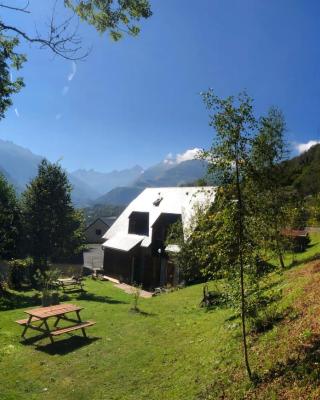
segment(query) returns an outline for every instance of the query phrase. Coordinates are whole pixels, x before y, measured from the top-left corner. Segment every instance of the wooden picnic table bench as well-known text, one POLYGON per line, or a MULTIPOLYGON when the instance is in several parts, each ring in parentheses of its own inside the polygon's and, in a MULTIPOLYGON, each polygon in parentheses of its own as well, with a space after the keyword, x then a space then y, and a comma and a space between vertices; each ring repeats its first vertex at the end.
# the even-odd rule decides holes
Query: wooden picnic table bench
POLYGON ((53 337, 81 329, 84 337, 86 337, 85 328, 90 327, 96 323, 93 321, 81 321, 80 312, 83 308, 72 304, 62 304, 54 306, 42 307, 24 311, 30 317, 15 321, 20 325, 25 327, 21 335, 24 339, 28 328, 42 333, 44 337, 49 337, 52 343, 54 343, 53 337), (60 320, 70 322, 73 324, 66 327, 58 327, 59 322, 60 320), (48 318, 55 318, 54 326, 51 330, 48 323, 48 318), (76 318, 71 318, 65 314, 74 313, 76 314, 76 318), (34 322, 42 322, 39 324, 35 325, 34 322))
POLYGON ((77 288, 81 288, 79 289, 83 290, 83 279, 79 277, 72 277, 70 278, 61 278, 57 279, 56 284, 57 286, 62 288, 64 292, 67 288, 73 288, 71 289, 77 288))

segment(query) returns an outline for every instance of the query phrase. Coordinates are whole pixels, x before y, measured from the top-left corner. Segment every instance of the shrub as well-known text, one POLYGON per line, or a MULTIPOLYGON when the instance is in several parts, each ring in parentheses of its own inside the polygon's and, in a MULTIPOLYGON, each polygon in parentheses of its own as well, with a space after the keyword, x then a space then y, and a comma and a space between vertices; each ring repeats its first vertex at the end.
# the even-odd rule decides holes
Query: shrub
POLYGON ((254 333, 261 333, 273 328, 274 324, 280 321, 284 318, 284 313, 280 312, 275 306, 270 306, 272 307, 267 308, 259 313, 256 317, 250 320, 251 332, 254 333))
POLYGON ((50 269, 44 272, 42 272, 38 269, 35 274, 35 278, 41 288, 42 294, 42 305, 47 306, 57 304, 59 303, 59 298, 57 293, 53 293, 53 290, 56 289, 56 282, 59 277, 59 270, 55 269, 50 269))
POLYGON ((20 289, 23 283, 30 283, 30 276, 33 263, 31 258, 27 258, 25 259, 13 259, 8 262, 9 267, 8 280, 8 284, 11 289, 20 289))
POLYGON ((141 294, 141 285, 137 286, 134 286, 133 292, 132 293, 133 297, 132 308, 131 306, 131 311, 137 312, 141 311, 140 310, 138 306, 138 304, 141 294))
POLYGON ((8 283, 6 278, 5 275, 0 273, 0 296, 2 296, 7 291, 8 287, 8 283))
POLYGON ((203 297, 200 303, 200 307, 212 308, 220 306, 225 306, 228 304, 229 300, 227 293, 219 290, 213 290, 209 291, 208 283, 203 286, 203 297))

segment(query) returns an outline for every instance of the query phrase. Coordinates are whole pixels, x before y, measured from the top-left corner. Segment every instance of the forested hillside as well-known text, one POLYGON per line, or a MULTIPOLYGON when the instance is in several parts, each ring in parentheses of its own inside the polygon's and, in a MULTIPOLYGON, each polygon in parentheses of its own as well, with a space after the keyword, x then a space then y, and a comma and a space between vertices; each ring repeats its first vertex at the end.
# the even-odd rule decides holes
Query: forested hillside
POLYGON ((320 144, 319 144, 312 147, 307 151, 298 156, 284 162, 283 163, 283 184, 286 186, 290 186, 298 191, 303 196, 314 195, 320 193, 320 144))

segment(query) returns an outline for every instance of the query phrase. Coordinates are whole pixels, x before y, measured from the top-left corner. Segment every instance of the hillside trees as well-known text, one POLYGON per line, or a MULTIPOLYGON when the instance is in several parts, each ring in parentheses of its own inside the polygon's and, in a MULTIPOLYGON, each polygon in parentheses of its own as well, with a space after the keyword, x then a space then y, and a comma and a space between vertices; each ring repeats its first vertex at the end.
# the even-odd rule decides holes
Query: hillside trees
POLYGON ((10 259, 16 256, 19 250, 20 235, 21 233, 20 209, 13 186, 8 183, 4 176, 0 172, 0 259, 10 259))
POLYGON ((240 307, 243 349, 245 364, 249 378, 253 379, 248 356, 247 333, 247 318, 258 316, 259 307, 265 302, 263 291, 263 279, 269 268, 266 262, 274 253, 278 256, 281 266, 284 268, 283 253, 288 241, 283 234, 283 229, 305 224, 303 207, 296 203, 296 198, 282 185, 283 161, 286 156, 286 146, 284 141, 285 123, 282 113, 276 108, 270 109, 267 115, 259 119, 255 117, 251 98, 245 92, 236 97, 219 98, 210 90, 202 95, 208 109, 213 112, 210 116, 210 125, 214 128, 216 135, 211 148, 201 156, 209 162, 208 173, 219 178, 220 185, 217 191, 215 202, 206 215, 198 219, 198 230, 191 236, 188 245, 192 247, 192 241, 196 240, 199 246, 203 242, 202 252, 206 257, 198 258, 201 272, 207 277, 211 274, 213 278, 223 277, 228 285, 228 295, 232 297, 233 305, 240 307), (208 263, 209 254, 212 260, 208 263))
POLYGON ((219 234, 215 235, 215 250, 213 254, 218 264, 224 268, 229 282, 237 282, 241 315, 242 337, 244 360, 247 372, 251 380, 252 376, 248 355, 246 319, 248 309, 247 292, 246 284, 254 280, 257 260, 253 238, 251 232, 251 225, 256 222, 250 208, 251 200, 251 192, 247 190, 245 183, 251 176, 251 164, 250 155, 251 145, 257 123, 253 113, 252 101, 246 93, 240 94, 237 98, 231 97, 220 99, 210 90, 202 95, 208 109, 215 111, 210 117, 210 125, 216 130, 216 138, 210 150, 203 153, 203 157, 209 161, 208 171, 212 174, 217 174, 221 183, 216 202, 216 223, 220 225, 219 234))
POLYGON ((113 40, 119 40, 126 34, 136 37, 140 31, 138 24, 141 19, 149 18, 152 14, 148 0, 59 0, 52 3, 53 7, 46 32, 42 32, 36 27, 33 32, 28 32, 16 25, 9 22, 10 17, 18 13, 27 18, 32 17, 33 7, 32 1, 27 1, 24 6, 17 6, 8 1, 1 1, 0 6, 1 13, 0 21, 0 121, 4 116, 5 112, 12 103, 12 95, 20 91, 24 85, 22 77, 12 80, 10 76, 10 68, 19 70, 27 59, 26 55, 18 51, 19 45, 21 41, 44 48, 48 49, 54 54, 69 60, 85 59, 90 51, 82 46, 82 38, 77 34, 78 22, 83 21, 93 26, 101 34, 109 32, 113 40), (57 10, 65 7, 69 13, 64 20, 57 20, 57 10))
POLYGON ((259 225, 255 231, 256 238, 261 240, 260 245, 265 247, 266 251, 278 257, 281 267, 284 268, 283 252, 287 244, 287 239, 283 234, 283 229, 288 227, 288 217, 290 208, 289 203, 290 192, 283 186, 281 180, 283 172, 283 166, 282 162, 287 155, 287 151, 284 139, 285 123, 282 113, 277 108, 271 108, 266 116, 260 118, 258 132, 253 139, 251 152, 252 176, 248 181, 249 190, 254 193, 254 202, 252 205, 256 210, 256 215, 259 215, 259 225))
POLYGON ((81 213, 74 209, 71 200, 71 187, 68 181, 66 174, 58 164, 53 164, 43 160, 39 166, 38 174, 31 182, 22 196, 22 204, 23 222, 26 248, 26 252, 33 258, 35 266, 44 270, 47 266, 49 260, 55 261, 70 257, 78 253, 82 250, 83 238, 83 218, 81 213))

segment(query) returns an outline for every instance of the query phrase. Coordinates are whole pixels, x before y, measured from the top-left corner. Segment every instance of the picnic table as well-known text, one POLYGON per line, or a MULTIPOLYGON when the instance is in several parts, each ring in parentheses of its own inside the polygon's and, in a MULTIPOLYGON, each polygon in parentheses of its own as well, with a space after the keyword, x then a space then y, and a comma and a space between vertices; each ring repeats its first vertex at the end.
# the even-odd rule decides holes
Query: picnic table
POLYGON ((54 306, 42 307, 24 311, 28 316, 28 318, 15 321, 20 325, 25 327, 21 335, 24 339, 28 328, 42 333, 42 337, 49 337, 52 343, 54 343, 53 338, 57 336, 81 329, 84 337, 86 337, 85 328, 90 327, 96 323, 93 321, 81 321, 80 312, 83 308, 72 304, 62 304, 54 306), (71 322, 72 325, 65 327, 58 327, 58 325, 61 320, 71 322), (52 329, 49 327, 48 320, 51 318, 56 318, 52 329), (77 314, 75 319, 66 314, 73 313, 77 314))
POLYGON ((73 288, 79 288, 83 291, 83 281, 81 277, 73 277, 71 278, 61 278, 57 279, 56 284, 57 286, 62 288, 64 292, 67 288, 75 289, 73 288))

